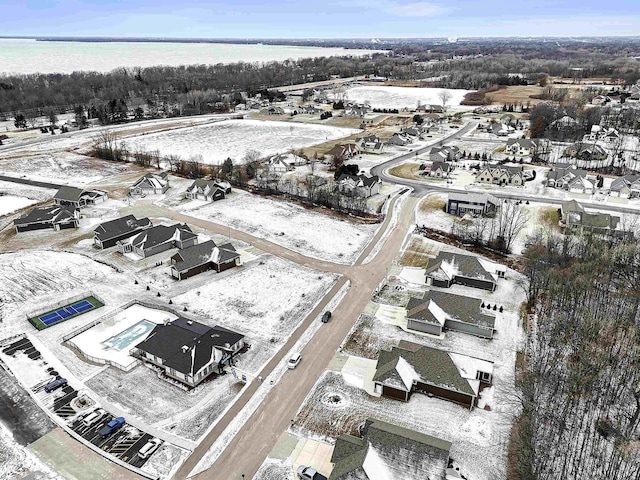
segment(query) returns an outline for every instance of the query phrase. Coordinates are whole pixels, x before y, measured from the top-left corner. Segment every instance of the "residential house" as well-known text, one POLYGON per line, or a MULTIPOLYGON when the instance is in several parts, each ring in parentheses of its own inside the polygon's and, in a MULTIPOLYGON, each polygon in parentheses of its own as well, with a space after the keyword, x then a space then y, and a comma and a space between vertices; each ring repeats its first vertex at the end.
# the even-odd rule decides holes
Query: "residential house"
POLYGON ((59 188, 54 197, 54 201, 56 205, 65 206, 69 206, 75 208, 82 208, 91 205, 102 203, 108 198, 107 192, 96 190, 88 190, 67 186, 63 186, 59 188))
POLYGON ((414 125, 414 126, 402 128, 400 132, 400 135, 411 137, 414 139, 420 139, 423 137, 425 130, 424 128, 420 126, 414 125))
POLYGON ((459 284, 475 288, 491 291, 496 290, 498 278, 504 278, 506 271, 506 267, 491 261, 476 256, 470 255, 446 252, 440 251, 436 258, 430 259, 426 267, 426 285, 447 288, 454 284, 459 284))
POLYGON ((495 314, 481 309, 482 300, 438 291, 426 291, 421 298, 411 297, 407 305, 407 328, 413 330, 434 335, 441 335, 446 330, 466 333, 489 339, 493 338, 495 327, 495 314))
POLYGON ((351 118, 363 118, 370 110, 370 106, 363 104, 350 103, 345 106, 344 111, 344 116, 351 118))
POLYGON ((412 143, 413 141, 409 136, 404 134, 398 133, 394 133, 387 141, 387 145, 402 146, 407 145, 412 143))
POLYGON ((461 153, 459 148, 455 146, 444 146, 442 147, 434 147, 430 150, 429 155, 430 160, 433 162, 456 161, 460 159, 461 153))
POLYGON ((594 177, 588 175, 586 171, 572 167, 566 168, 561 168, 556 165, 547 175, 547 186, 549 187, 567 190, 573 193, 577 193, 592 194, 596 188, 596 181, 594 177))
POLYGON ((335 159, 337 158, 348 159, 352 158, 359 153, 359 149, 355 143, 349 143, 347 144, 342 144, 336 145, 331 149, 327 153, 327 155, 335 159))
POLYGON ((78 228, 79 222, 79 214, 78 210, 64 206, 54 205, 48 205, 50 206, 36 207, 14 220, 14 226, 17 233, 36 230, 48 229, 52 229, 56 231, 72 228, 78 228))
POLYGON ((105 222, 94 229, 94 245, 101 249, 108 248, 116 245, 118 241, 123 240, 151 227, 152 223, 147 217, 138 219, 133 215, 129 215, 105 222))
POLYGON ((516 139, 508 139, 505 149, 505 152, 509 154, 524 156, 530 156, 535 155, 538 145, 537 141, 529 139, 523 138, 516 139))
POLYGON ((623 234, 617 230, 620 218, 609 214, 600 212, 592 213, 586 212, 583 206, 574 200, 562 204, 560 225, 571 231, 578 231, 594 233, 604 235, 612 235, 617 236, 623 234))
POLYGON ((191 387, 197 386, 213 373, 222 373, 225 365, 232 364, 234 357, 240 353, 245 345, 243 335, 220 326, 210 327, 201 323, 183 318, 179 318, 165 324, 160 324, 155 327, 144 341, 136 345, 131 351, 132 355, 144 361, 164 369, 165 375, 191 387))
POLYGON ((378 154, 383 153, 384 149, 384 145, 380 138, 375 135, 369 135, 364 137, 356 139, 355 142, 360 152, 367 153, 378 154))
POLYGON ((124 254, 132 252, 141 257, 148 257, 168 250, 174 248, 182 249, 198 244, 198 236, 185 224, 175 224, 170 226, 160 225, 154 226, 143 231, 131 237, 118 241, 117 244, 120 252, 124 254))
POLYGON ((460 192, 453 192, 449 194, 446 209, 447 213, 454 215, 461 216, 468 214, 475 216, 494 216, 499 205, 498 199, 488 194, 483 194, 460 192))
POLYGON ((224 182, 202 179, 197 179, 186 189, 185 198, 195 200, 203 200, 211 202, 226 198, 226 195, 231 192, 231 186, 228 182, 224 182))
POLYGON ((583 142, 590 143, 601 141, 608 142, 612 142, 620 138, 618 131, 614 128, 605 128, 599 125, 592 125, 590 133, 583 137, 583 142))
POLYGON ((491 123, 489 126, 489 131, 497 136, 507 136, 512 133, 516 131, 514 128, 506 124, 502 123, 491 123))
POLYGON ((522 167, 489 166, 484 166, 478 173, 475 180, 480 183, 484 183, 495 184, 501 186, 507 185, 510 186, 520 186, 524 185, 524 179, 522 167))
POLYGON ((403 341, 389 350, 380 350, 374 376, 374 392, 386 397, 407 402, 415 391, 456 403, 471 409, 476 406, 480 391, 492 384, 494 366, 493 362, 416 344, 403 341))
POLYGON ((359 430, 360 437, 347 434, 340 435, 337 439, 332 453, 331 462, 334 466, 328 480, 368 480, 393 479, 443 479, 448 466, 451 446, 450 442, 376 419, 368 418, 359 430))
POLYGON ((438 161, 433 162, 429 171, 429 176, 437 178, 443 178, 448 177, 449 173, 453 170, 453 167, 449 164, 445 162, 438 161))
POLYGON ((635 174, 633 175, 627 175, 615 179, 610 186, 610 195, 625 198, 636 198, 640 197, 640 175, 635 174))
POLYGON ((318 107, 313 104, 308 104, 300 107, 300 109, 301 113, 305 114, 318 115, 323 113, 324 111, 323 109, 318 107))
POLYGON ((270 107, 261 110, 260 113, 270 115, 284 115, 285 113, 284 109, 282 107, 274 106, 268 106, 270 107))
POLYGON ((604 95, 596 95, 590 102, 594 105, 602 105, 606 103, 609 103, 611 100, 608 96, 604 95))
POLYGON ((214 241, 210 240, 181 250, 172 256, 170 260, 171 266, 171 276, 179 280, 185 279, 207 270, 213 269, 219 273, 241 264, 240 258, 239 254, 231 243, 227 243, 217 246, 214 241))
POLYGON ((338 177, 337 182, 339 191, 344 194, 354 194, 362 197, 367 198, 379 193, 382 182, 378 176, 356 175, 342 174, 338 177))
POLYGON ((136 181, 129 189, 129 195, 133 196, 138 195, 146 195, 163 194, 169 189, 169 180, 168 175, 165 171, 160 173, 147 173, 136 181))
POLYGON ((608 159, 608 154, 600 144, 594 143, 576 142, 564 150, 562 156, 572 158, 586 162, 603 162, 608 159))

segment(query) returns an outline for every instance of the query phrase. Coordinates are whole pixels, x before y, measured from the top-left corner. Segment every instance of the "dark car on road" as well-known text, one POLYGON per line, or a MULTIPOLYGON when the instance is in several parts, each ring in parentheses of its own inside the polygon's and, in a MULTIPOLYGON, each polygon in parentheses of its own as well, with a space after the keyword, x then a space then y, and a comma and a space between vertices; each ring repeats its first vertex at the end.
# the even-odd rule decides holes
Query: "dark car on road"
POLYGON ((333 314, 329 311, 325 311, 321 319, 322 323, 327 323, 331 317, 332 315, 333 314))
POLYGON ((45 385, 44 390, 46 393, 50 393, 63 386, 67 384, 67 380, 64 378, 58 378, 54 380, 45 385))
POLYGON ((121 428, 125 423, 125 419, 122 417, 118 417, 113 419, 100 429, 97 433, 103 438, 105 438, 112 434, 121 428))

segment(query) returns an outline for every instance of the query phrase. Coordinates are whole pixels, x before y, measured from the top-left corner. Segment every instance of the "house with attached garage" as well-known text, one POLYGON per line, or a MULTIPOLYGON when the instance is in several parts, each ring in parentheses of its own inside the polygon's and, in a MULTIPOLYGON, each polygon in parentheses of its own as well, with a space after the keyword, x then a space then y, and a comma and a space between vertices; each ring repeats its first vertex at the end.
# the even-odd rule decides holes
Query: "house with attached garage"
POLYGON ((105 201, 108 197, 107 192, 96 190, 86 190, 68 186, 61 186, 54 196, 54 201, 56 205, 73 207, 74 208, 80 208, 101 203, 105 201))
POLYGON ((229 183, 203 179, 197 179, 188 187, 185 193, 185 198, 195 200, 203 200, 211 202, 226 198, 227 194, 231 193, 231 186, 229 183))
POLYGON ((556 166, 552 170, 547 173, 547 187, 557 188, 567 190, 573 193, 583 193, 592 194, 596 188, 596 181, 595 177, 589 175, 585 170, 577 169, 572 167, 564 168, 556 166))
POLYGON ((491 261, 471 255, 461 254, 441 251, 436 258, 430 259, 426 267, 426 285, 444 288, 448 288, 454 284, 459 284, 474 288, 490 291, 495 291, 497 284, 498 278, 505 278, 506 267, 491 261))
POLYGON ((525 156, 530 156, 535 155, 538 146, 537 141, 531 139, 519 138, 517 139, 508 139, 505 149, 505 153, 516 155, 525 156))
POLYGON ((218 246, 214 241, 210 240, 205 242, 183 249, 172 256, 170 260, 171 266, 171 276, 179 280, 188 278, 202 272, 212 269, 219 273, 241 264, 240 255, 231 243, 228 243, 218 246))
POLYGON ((605 235, 625 235, 622 231, 616 230, 621 218, 605 213, 596 212, 590 213, 585 211, 584 207, 575 200, 571 200, 562 204, 560 226, 565 228, 570 231, 578 231, 595 233, 605 235))
POLYGON ((355 142, 361 152, 375 154, 379 154, 384 152, 384 143, 375 135, 369 135, 364 137, 356 139, 355 142))
POLYGON ((198 236, 185 224, 175 224, 170 226, 162 225, 153 226, 131 237, 118 241, 117 244, 119 251, 124 254, 129 253, 134 253, 139 256, 145 258, 168 250, 174 248, 182 249, 198 244, 198 236))
POLYGON ((387 145, 402 146, 407 145, 412 143, 413 141, 410 137, 404 134, 398 133, 394 133, 387 141, 387 145))
POLYGON ((243 335, 220 326, 211 327, 185 318, 178 318, 169 323, 156 325, 146 339, 131 350, 131 355, 163 369, 166 376, 176 380, 192 388, 198 385, 213 373, 219 374, 223 372, 225 365, 232 365, 234 359, 242 350, 245 345, 243 335))
POLYGON ((359 436, 344 434, 337 438, 330 462, 334 465, 329 480, 429 479, 444 479, 448 465, 451 446, 450 442, 369 417, 359 429, 359 436))
POLYGON ((94 245, 98 248, 102 249, 111 247, 116 245, 118 241, 128 238, 142 231, 152 227, 152 223, 147 217, 138 219, 133 215, 129 215, 105 222, 94 229, 94 245))
POLYGON ((14 226, 17 234, 18 233, 36 230, 51 229, 57 231, 72 228, 78 228, 79 224, 79 211, 73 208, 65 207, 57 205, 48 205, 50 206, 36 207, 14 220, 14 226))
POLYGON ((341 174, 338 178, 337 181, 338 188, 341 193, 349 195, 356 195, 367 198, 379 193, 382 182, 378 176, 341 174))
POLYGON ((430 150, 429 155, 429 159, 433 162, 437 162, 456 161, 460 159, 461 155, 460 149, 455 146, 445 146, 441 147, 434 147, 430 150))
POLYGON ((449 176, 449 173, 454 169, 451 165, 445 162, 435 161, 437 162, 433 162, 429 171, 429 176, 437 178, 445 178, 449 176))
POLYGON ((610 195, 625 198, 636 198, 640 197, 640 175, 625 175, 625 176, 617 178, 611 183, 610 190, 610 195))
POLYGON ((353 157, 359 153, 359 147, 354 143, 348 143, 344 144, 336 145, 330 149, 326 155, 334 159, 342 158, 343 159, 349 159, 353 157))
POLYGON ((147 173, 136 181, 129 189, 129 195, 134 196, 161 194, 165 193, 169 187, 169 180, 168 175, 165 171, 160 173, 147 173))
POLYGON ((461 217, 467 214, 474 216, 486 216, 490 217, 494 216, 500 204, 498 199, 489 194, 483 194, 460 192, 451 192, 448 197, 446 209, 447 213, 461 217))
POLYGON ((440 336, 446 330, 466 333, 489 339, 494 337, 496 316, 493 312, 483 311, 483 302, 479 299, 437 291, 426 291, 421 298, 411 297, 407 305, 407 329, 440 336))
POLYGON ((524 179, 522 167, 489 166, 484 166, 478 173, 475 180, 480 183, 492 184, 502 186, 520 186, 524 185, 524 179))
POLYGON ((400 343, 389 350, 380 350, 373 379, 374 385, 374 392, 388 398, 408 401, 413 393, 418 392, 450 401, 471 409, 475 408, 481 390, 492 385, 494 366, 493 362, 465 355, 433 348, 401 340, 400 343))

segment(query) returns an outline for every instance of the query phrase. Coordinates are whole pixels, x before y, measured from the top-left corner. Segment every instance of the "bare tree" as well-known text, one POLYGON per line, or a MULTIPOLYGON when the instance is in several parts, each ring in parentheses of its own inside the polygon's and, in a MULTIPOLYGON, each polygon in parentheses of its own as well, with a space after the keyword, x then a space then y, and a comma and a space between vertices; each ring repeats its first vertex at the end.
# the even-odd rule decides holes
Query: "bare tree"
POLYGON ((438 97, 440 100, 444 111, 445 110, 448 103, 451 99, 452 95, 448 90, 444 89, 438 93, 438 97))
POLYGON ((495 232, 497 238, 498 248, 502 251, 506 253, 510 252, 512 246, 514 241, 518 235, 525 227, 529 219, 528 211, 524 209, 520 203, 506 200, 502 204, 493 222, 496 228, 495 232))

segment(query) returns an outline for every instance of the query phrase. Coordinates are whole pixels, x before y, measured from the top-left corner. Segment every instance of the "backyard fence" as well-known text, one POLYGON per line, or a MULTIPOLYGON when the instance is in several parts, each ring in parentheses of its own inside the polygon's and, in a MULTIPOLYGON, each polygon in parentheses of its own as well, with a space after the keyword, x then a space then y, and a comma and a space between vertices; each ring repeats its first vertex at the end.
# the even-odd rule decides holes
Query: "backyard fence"
POLYGON ((93 297, 97 300, 104 305, 106 304, 101 298, 91 291, 85 291, 81 293, 49 305, 44 309, 41 308, 35 311, 27 312, 26 317, 28 319, 40 316, 40 315, 63 307, 73 303, 84 299, 89 297, 93 297))

